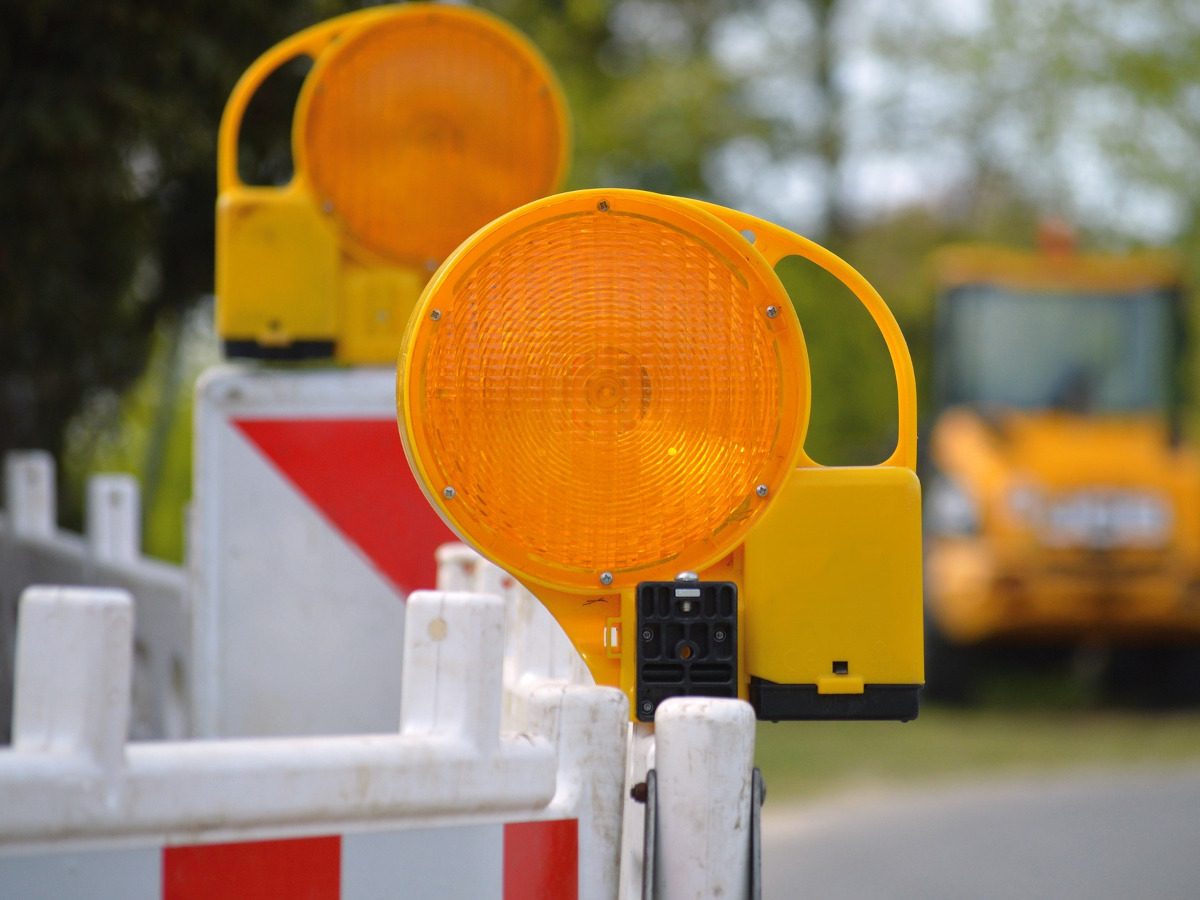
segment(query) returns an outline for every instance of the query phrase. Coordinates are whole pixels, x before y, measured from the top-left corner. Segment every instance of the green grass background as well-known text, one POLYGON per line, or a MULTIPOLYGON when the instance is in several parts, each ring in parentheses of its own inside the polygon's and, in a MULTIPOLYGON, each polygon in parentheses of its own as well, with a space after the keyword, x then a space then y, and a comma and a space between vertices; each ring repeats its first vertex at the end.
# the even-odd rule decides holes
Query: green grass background
POLYGON ((924 709, 914 722, 808 722, 760 723, 757 732, 757 764, 762 768, 770 800, 800 801, 865 786, 900 787, 950 780, 970 780, 1032 772, 1041 773, 1096 768, 1200 766, 1200 713, 1073 709, 952 708, 936 706, 924 709))

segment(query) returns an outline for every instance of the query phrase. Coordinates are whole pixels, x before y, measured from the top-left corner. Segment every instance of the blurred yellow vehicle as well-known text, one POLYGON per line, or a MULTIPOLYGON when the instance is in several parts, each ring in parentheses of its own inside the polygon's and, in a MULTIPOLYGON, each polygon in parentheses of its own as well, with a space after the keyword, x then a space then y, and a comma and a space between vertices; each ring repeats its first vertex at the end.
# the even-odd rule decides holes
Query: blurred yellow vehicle
POLYGON ((938 287, 935 333, 935 394, 938 410, 927 445, 931 474, 926 481, 926 621, 927 683, 934 696, 966 698, 975 649, 998 642, 1138 649, 1165 676, 1160 687, 1179 699, 1200 696, 1200 475, 1200 456, 1180 438, 1184 325, 1180 266, 1161 252, 1119 257, 1075 254, 1062 238, 1032 253, 980 245, 943 248, 933 259, 938 287))

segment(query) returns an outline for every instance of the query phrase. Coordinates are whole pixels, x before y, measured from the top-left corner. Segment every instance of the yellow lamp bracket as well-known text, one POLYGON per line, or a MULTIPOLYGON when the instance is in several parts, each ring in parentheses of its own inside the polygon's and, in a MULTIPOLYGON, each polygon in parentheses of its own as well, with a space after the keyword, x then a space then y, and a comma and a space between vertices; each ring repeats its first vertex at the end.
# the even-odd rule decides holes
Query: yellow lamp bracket
POLYGON ((775 225, 721 207, 643 192, 613 189, 574 192, 529 203, 478 231, 445 261, 422 294, 402 344, 397 393, 401 435, 416 478, 441 516, 465 540, 516 577, 548 606, 600 682, 626 690, 635 719, 649 721, 664 698, 689 694, 745 697, 767 719, 913 718, 922 672, 920 493, 916 475, 915 381, 907 346, 886 304, 856 271, 828 251, 775 225), (787 255, 801 255, 835 274, 865 304, 887 341, 900 391, 898 444, 880 467, 820 467, 803 452, 810 402, 808 359, 799 321, 773 266, 787 255))
POLYGON ((565 104, 557 80, 536 48, 520 33, 492 15, 476 9, 430 2, 372 8, 334 18, 297 34, 270 49, 243 74, 227 102, 218 137, 217 330, 229 355, 273 359, 333 358, 350 364, 394 362, 408 316, 431 272, 473 231, 510 209, 557 190, 565 173, 570 141, 565 104), (301 56, 313 60, 294 109, 292 127, 293 179, 283 187, 246 185, 238 175, 238 140, 248 102, 273 72, 301 56))

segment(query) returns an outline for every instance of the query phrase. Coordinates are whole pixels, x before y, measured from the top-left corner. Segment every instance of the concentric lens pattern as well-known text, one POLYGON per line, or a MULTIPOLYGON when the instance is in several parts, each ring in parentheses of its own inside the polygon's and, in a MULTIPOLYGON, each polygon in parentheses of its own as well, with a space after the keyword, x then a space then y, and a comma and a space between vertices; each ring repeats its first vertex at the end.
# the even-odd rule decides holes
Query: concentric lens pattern
POLYGON ((759 508, 755 488, 765 469, 778 471, 791 435, 780 435, 781 404, 796 401, 764 312, 742 273, 709 244, 665 222, 614 213, 575 214, 541 223, 495 247, 433 301, 440 309, 417 387, 431 476, 456 491, 448 508, 470 541, 501 556, 516 545, 543 566, 591 574, 563 581, 594 584, 596 571, 626 572, 673 560, 726 551, 721 533, 759 508))
POLYGON ((358 244, 389 259, 421 265, 441 261, 473 232, 501 214, 555 190, 565 133, 555 96, 547 85, 548 74, 536 68, 507 34, 460 9, 404 14, 349 35, 322 71, 310 97, 302 135, 312 187, 325 212, 340 221, 358 244))

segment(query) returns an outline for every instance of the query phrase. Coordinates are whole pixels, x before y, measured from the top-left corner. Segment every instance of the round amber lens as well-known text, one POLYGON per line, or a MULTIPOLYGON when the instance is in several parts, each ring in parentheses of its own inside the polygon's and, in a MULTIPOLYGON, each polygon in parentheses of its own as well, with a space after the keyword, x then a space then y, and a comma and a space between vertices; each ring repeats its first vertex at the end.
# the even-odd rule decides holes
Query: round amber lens
POLYGON ((608 585, 612 590, 713 562, 735 547, 784 477, 802 440, 805 366, 800 328, 777 278, 739 234, 682 201, 629 191, 586 192, 540 201, 477 234, 431 283, 410 325, 398 394, 408 451, 430 497, 464 538, 511 571, 561 589, 593 591, 608 585))
POLYGON ((296 153, 322 209, 340 221, 356 244, 391 260, 419 266, 441 261, 470 234, 503 213, 555 190, 563 173, 568 135, 561 93, 544 61, 524 38, 488 14, 469 9, 422 4, 376 18, 343 36, 312 72, 296 120, 296 153))

